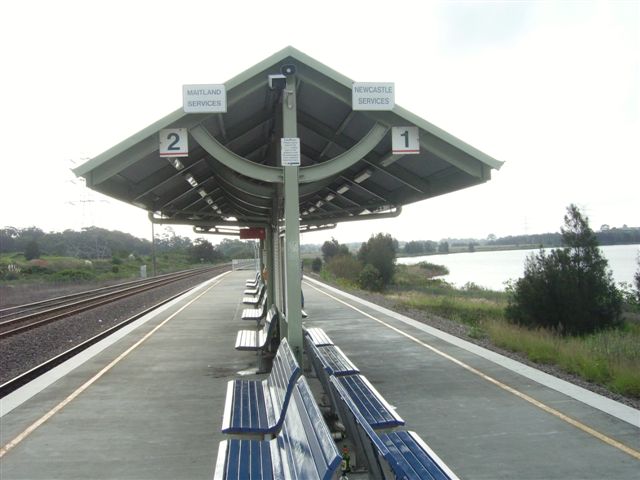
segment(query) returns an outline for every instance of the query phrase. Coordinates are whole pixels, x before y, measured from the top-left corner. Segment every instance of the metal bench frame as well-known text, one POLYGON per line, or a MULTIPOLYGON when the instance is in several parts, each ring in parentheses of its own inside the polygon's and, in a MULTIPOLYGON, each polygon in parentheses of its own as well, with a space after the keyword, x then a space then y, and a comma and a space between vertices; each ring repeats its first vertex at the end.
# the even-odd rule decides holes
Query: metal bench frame
POLYGON ((460 480, 427 444, 413 431, 394 431, 386 433, 377 433, 369 424, 362 414, 350 395, 337 378, 333 376, 330 379, 330 385, 334 393, 334 397, 346 407, 338 409, 344 414, 341 418, 347 428, 347 432, 357 446, 358 458, 364 457, 367 463, 370 477, 376 480, 383 480, 387 478, 396 478, 406 480, 460 480))
POLYGON ((341 457, 321 414, 305 378, 300 376, 294 387, 291 401, 286 412, 282 429, 275 438, 269 441, 260 440, 231 439, 220 442, 213 480, 239 479, 248 480, 292 478, 310 480, 328 480, 336 478, 336 473, 341 461, 341 457))

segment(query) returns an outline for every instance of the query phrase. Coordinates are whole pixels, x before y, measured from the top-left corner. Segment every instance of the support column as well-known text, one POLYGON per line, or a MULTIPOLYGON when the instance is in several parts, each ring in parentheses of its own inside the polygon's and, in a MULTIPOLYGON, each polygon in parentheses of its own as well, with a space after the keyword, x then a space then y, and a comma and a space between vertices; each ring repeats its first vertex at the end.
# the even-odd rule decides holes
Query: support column
MULTIPOLYGON (((288 327, 287 339, 300 365, 302 365, 303 342, 302 337, 301 298, 301 272, 299 226, 299 187, 298 182, 299 166, 284 166, 284 208, 285 230, 285 302, 288 327)), ((282 96, 283 138, 297 138, 297 110, 295 77, 292 75, 287 77, 286 86, 282 96)))
POLYGON ((266 284, 267 286, 267 304, 270 309, 272 304, 276 304, 275 293, 275 283, 274 254, 273 230, 270 224, 265 227, 265 251, 266 269, 268 277, 266 284))

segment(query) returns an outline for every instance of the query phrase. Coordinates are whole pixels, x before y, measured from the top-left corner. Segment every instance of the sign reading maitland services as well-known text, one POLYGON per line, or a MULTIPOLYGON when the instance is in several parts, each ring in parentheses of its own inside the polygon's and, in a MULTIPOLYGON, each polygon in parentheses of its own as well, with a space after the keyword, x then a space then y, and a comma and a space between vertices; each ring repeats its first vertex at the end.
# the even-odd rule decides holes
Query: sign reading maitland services
POLYGON ((300 166, 300 139, 296 137, 291 138, 281 138, 281 166, 300 166))
POLYGON ((392 154, 396 155, 419 154, 420 152, 418 127, 412 126, 408 126, 404 127, 392 127, 392 154))
POLYGON ((224 84, 197 84, 195 85, 183 85, 183 109, 185 113, 225 113, 227 110, 227 104, 226 89, 224 84))
POLYGON ((355 82, 354 82, 352 85, 352 106, 353 110, 393 110, 395 103, 395 87, 394 83, 355 82))
POLYGON ((172 129, 164 129, 159 131, 159 153, 160 157, 184 157, 188 156, 188 133, 186 128, 174 128, 172 129))

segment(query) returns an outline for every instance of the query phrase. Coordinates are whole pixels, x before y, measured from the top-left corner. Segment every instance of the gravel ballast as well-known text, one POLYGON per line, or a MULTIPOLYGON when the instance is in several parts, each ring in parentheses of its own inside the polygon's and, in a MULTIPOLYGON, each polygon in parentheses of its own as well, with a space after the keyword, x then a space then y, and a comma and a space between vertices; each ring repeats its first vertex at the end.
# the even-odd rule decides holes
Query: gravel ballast
MULTIPOLYGON (((0 340, 0 385, 102 332, 166 299, 195 286, 218 274, 209 272, 185 279, 132 296, 29 331, 0 340)), ((3 305, 26 303, 98 287, 83 285, 85 286, 67 287, 61 290, 31 288, 30 295, 28 289, 19 289, 16 297, 8 298, 3 294, 3 305)))

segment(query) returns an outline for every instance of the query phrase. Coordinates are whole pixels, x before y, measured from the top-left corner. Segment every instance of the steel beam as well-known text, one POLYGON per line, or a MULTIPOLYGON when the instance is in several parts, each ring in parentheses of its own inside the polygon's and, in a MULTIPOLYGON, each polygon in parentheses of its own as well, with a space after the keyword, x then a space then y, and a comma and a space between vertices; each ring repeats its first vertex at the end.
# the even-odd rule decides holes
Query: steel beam
POLYGON ((197 125, 189 130, 192 136, 205 151, 229 168, 243 175, 253 179, 267 182, 276 183, 282 182, 282 169, 277 167, 272 167, 254 163, 236 154, 227 148, 214 138, 208 130, 201 125, 197 125))

